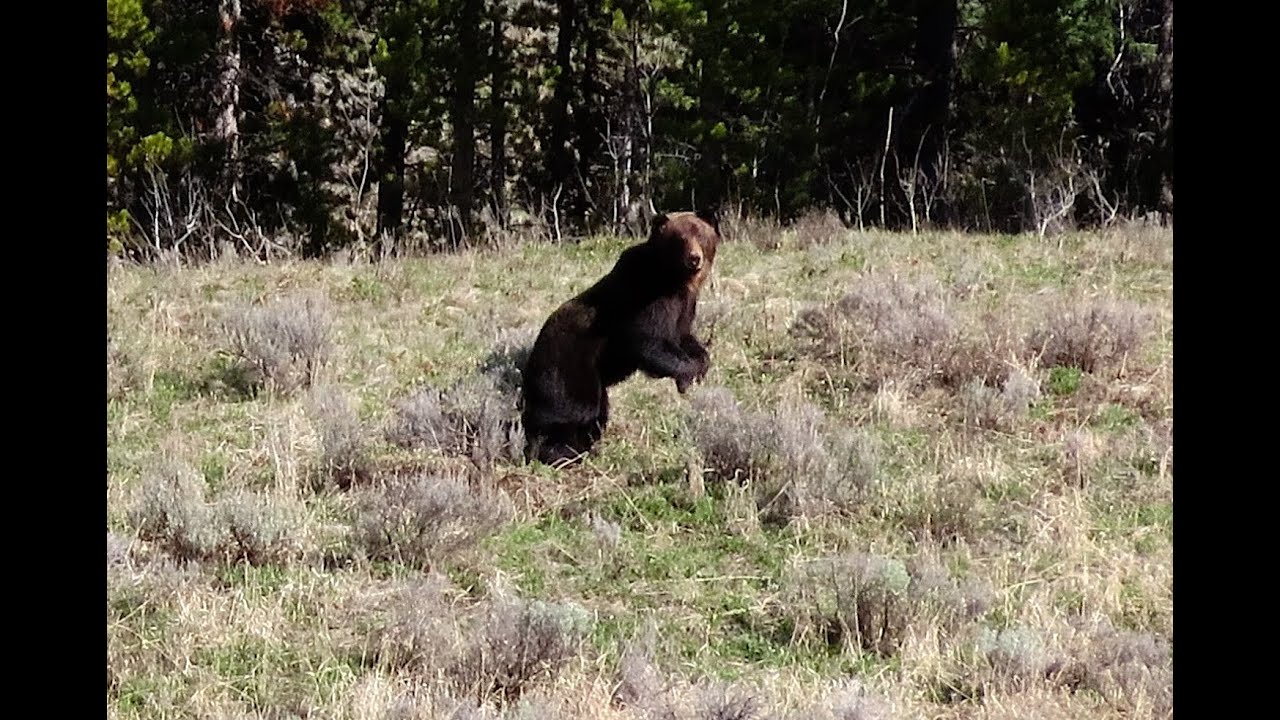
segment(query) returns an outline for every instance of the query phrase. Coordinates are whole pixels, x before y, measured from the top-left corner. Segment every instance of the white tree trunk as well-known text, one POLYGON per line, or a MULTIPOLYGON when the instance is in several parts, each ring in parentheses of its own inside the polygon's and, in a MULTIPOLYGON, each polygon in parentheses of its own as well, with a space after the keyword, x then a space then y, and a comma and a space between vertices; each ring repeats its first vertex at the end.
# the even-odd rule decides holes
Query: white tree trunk
POLYGON ((222 66, 219 79, 218 96, 218 111, 214 129, 215 137, 226 144, 226 176, 229 181, 233 200, 238 200, 240 174, 238 166, 240 155, 238 121, 241 72, 241 59, 237 33, 242 17, 241 0, 219 0, 219 14, 222 30, 220 61, 222 66))

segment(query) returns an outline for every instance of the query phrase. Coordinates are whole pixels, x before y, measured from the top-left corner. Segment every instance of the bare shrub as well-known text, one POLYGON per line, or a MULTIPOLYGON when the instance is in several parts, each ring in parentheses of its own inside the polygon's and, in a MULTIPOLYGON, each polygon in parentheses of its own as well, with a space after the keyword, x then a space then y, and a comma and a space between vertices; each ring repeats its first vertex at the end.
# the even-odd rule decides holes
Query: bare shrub
POLYGON ((423 388, 398 405, 385 433, 389 441, 402 447, 421 447, 448 454, 466 456, 482 468, 500 460, 518 462, 523 455, 523 429, 519 419, 517 399, 514 395, 503 391, 493 378, 485 376, 472 376, 442 392, 434 388, 423 388))
POLYGON ((365 633, 366 651, 383 667, 392 671, 405 670, 430 674, 447 664, 460 645, 457 623, 447 580, 437 575, 429 575, 406 586, 383 601, 382 607, 365 609, 361 614, 374 616, 365 633))
POLYGON ((509 515, 509 500, 499 492, 481 490, 459 477, 428 475, 407 475, 388 478, 380 487, 370 487, 362 492, 358 502, 355 539, 371 558, 397 561, 414 567, 431 568, 442 558, 463 551, 488 535, 509 515))
POLYGON ((243 560, 255 565, 270 564, 282 564, 301 557, 304 551, 303 536, 306 513, 305 505, 295 498, 273 497, 251 492, 238 492, 222 500, 217 507, 220 520, 226 528, 224 555, 231 560, 243 560))
POLYGON ((691 396, 693 437, 707 467, 719 478, 753 482, 764 511, 783 517, 821 514, 834 509, 848 509, 858 502, 879 472, 878 448, 870 437, 858 429, 835 426, 817 406, 801 401, 784 402, 767 414, 742 410, 730 391, 724 388, 705 388, 691 396))
POLYGON ((792 641, 803 641, 809 636, 816 634, 855 653, 866 650, 888 655, 896 649, 907 622, 906 592, 911 578, 901 561, 873 554, 852 553, 809 562, 790 578, 789 604, 797 614, 792 641))
POLYGON ((726 241, 748 243, 762 250, 775 250, 781 248, 783 229, 775 219, 734 213, 728 213, 722 219, 721 223, 723 235, 726 241))
POLYGON ((756 695, 749 690, 734 684, 722 683, 712 683, 699 688, 695 716, 696 720, 756 720, 763 717, 761 704, 756 695))
POLYGON ((317 291, 286 296, 264 305, 233 308, 224 320, 224 326, 233 354, 249 367, 256 381, 281 392, 288 392, 300 386, 310 386, 328 360, 331 347, 330 337, 331 311, 327 297, 317 291))
POLYGON ((791 333, 810 342, 810 350, 825 360, 858 369, 875 388, 896 381, 915 386, 934 384, 955 388, 973 380, 996 386, 1009 374, 1004 357, 1016 347, 1010 345, 1010 334, 1001 319, 989 315, 975 328, 968 328, 946 303, 947 295, 940 283, 931 276, 908 280, 883 272, 870 272, 858 280, 847 294, 830 306, 810 309, 798 316, 791 333))
POLYGON ((1161 716, 1172 710, 1172 663, 1171 648, 1166 640, 1152 633, 1117 629, 1106 627, 1093 634, 1083 660, 1083 684, 1119 706, 1131 708, 1145 706, 1154 708, 1161 716))
POLYGON ((619 660, 617 681, 613 695, 614 701, 626 707, 638 708, 649 718, 675 718, 675 713, 668 694, 670 683, 656 665, 654 658, 656 646, 657 625, 650 617, 639 637, 627 643, 623 649, 619 660))
POLYGON ((332 481, 345 490, 353 483, 367 478, 371 470, 368 454, 368 443, 359 419, 346 396, 339 388, 325 387, 312 390, 308 409, 312 422, 319 432, 321 445, 320 470, 322 477, 332 481))
POLYGON ((213 555, 224 543, 226 529, 211 506, 205 502, 205 481, 195 469, 183 461, 170 458, 162 458, 144 472, 140 488, 128 511, 129 520, 136 529, 140 538, 152 542, 181 561, 196 560, 213 555))
POLYGON ((1037 326, 1028 334, 1026 343, 1030 352, 1035 353, 1042 367, 1073 367, 1089 373, 1113 369, 1142 344, 1150 320, 1137 305, 1129 301, 1113 300, 1097 300, 1082 302, 1059 300, 1046 310, 1037 326))
POLYGON ((786 230, 793 236, 795 245, 802 249, 820 245, 824 245, 841 240, 848 235, 848 230, 837 214, 829 209, 808 211, 789 224, 786 230))
POLYGON ((449 673, 459 691, 477 698, 496 697, 509 702, 518 698, 540 682, 554 678, 564 666, 578 654, 589 629, 589 616, 583 608, 570 604, 552 604, 537 600, 499 599, 471 624, 468 646, 449 673))

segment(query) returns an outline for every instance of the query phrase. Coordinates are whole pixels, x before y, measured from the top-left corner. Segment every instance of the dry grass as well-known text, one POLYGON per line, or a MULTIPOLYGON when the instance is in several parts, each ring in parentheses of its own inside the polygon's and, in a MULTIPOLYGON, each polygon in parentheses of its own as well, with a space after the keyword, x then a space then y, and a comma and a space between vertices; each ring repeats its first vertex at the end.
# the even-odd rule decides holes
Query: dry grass
POLYGON ((1172 711, 1172 258, 1168 232, 1139 226, 1045 243, 1031 237, 860 233, 818 215, 786 225, 726 218, 726 241, 701 304, 697 332, 709 339, 713 362, 707 381, 683 397, 669 384, 634 378, 611 391, 613 420, 602 444, 581 466, 562 473, 520 463, 517 402, 521 362, 545 314, 607 270, 626 241, 600 237, 574 246, 495 242, 494 249, 412 260, 251 265, 232 260, 186 269, 115 266, 108 275, 107 708, 109 718, 266 717, 624 720, 891 720, 911 718, 1170 718, 1172 711))

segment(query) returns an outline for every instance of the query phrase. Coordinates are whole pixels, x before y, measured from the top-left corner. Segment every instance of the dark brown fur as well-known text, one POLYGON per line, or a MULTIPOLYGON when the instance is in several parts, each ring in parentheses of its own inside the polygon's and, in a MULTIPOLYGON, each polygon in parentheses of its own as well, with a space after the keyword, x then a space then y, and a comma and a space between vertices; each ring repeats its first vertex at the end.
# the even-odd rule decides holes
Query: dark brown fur
POLYGON ((536 340, 523 376, 522 399, 527 456, 551 465, 583 455, 600 439, 609 419, 608 388, 639 371, 652 378, 673 378, 680 392, 706 375, 710 361, 708 352, 691 332, 699 292, 709 275, 719 241, 718 224, 712 212, 679 212, 655 218, 650 236, 645 242, 626 249, 606 276, 552 313, 536 340))

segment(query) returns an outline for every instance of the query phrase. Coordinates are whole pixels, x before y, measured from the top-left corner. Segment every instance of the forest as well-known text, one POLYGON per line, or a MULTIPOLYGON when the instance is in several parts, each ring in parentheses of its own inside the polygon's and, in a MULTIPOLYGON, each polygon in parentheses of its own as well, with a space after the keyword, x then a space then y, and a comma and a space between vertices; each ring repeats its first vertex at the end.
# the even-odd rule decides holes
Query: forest
POLYGON ((933 229, 1040 235, 1136 218, 1171 219, 1173 210, 1173 0, 308 0, 307 0, 107 0, 107 253, 144 262, 164 257, 210 258, 230 248, 246 258, 323 257, 343 248, 374 247, 399 253, 482 246, 514 237, 558 241, 601 233, 639 234, 655 212, 703 206, 787 224, 813 211, 834 214, 849 228, 916 232, 933 229))

